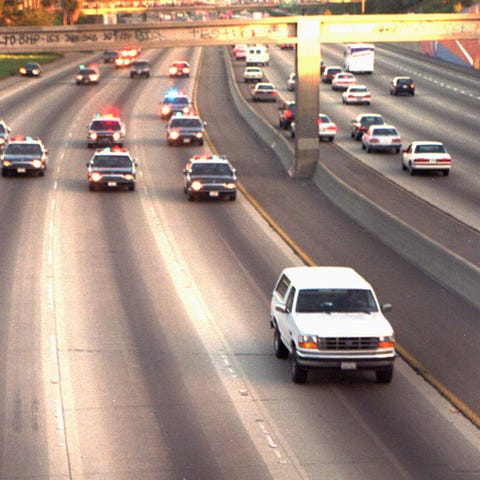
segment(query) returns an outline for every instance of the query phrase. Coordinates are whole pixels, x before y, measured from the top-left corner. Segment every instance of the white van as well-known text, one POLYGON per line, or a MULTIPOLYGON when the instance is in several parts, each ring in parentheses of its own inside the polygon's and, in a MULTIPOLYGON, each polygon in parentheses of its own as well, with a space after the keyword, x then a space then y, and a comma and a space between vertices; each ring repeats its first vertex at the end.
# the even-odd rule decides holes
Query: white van
POLYGON ((246 57, 246 66, 252 66, 256 65, 261 66, 267 66, 269 63, 269 55, 267 47, 264 45, 256 44, 258 45, 252 45, 248 46, 248 49, 246 57))
POLYGON ((380 305, 370 284, 354 270, 348 267, 290 267, 282 270, 272 293, 270 313, 270 323, 274 331, 274 351, 277 358, 291 358, 291 376, 294 383, 303 383, 307 381, 308 369, 319 368, 342 370, 375 370, 377 383, 389 383, 392 379, 395 354, 394 330, 382 313, 392 309, 390 304, 380 305))

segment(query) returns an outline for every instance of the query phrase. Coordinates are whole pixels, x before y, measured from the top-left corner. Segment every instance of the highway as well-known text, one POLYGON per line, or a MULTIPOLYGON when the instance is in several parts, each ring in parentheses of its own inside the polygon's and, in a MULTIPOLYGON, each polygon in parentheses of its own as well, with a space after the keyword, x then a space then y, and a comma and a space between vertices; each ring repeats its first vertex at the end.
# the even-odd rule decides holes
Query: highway
MULTIPOLYGON (((50 166, 45 178, 1 177, 1 235, 3 247, 0 354, 0 478, 197 479, 474 479, 480 476, 480 437, 477 430, 399 357, 391 385, 377 385, 371 372, 336 375, 314 371, 304 387, 291 383, 288 363, 274 358, 268 318, 269 298, 276 278, 282 267, 303 263, 241 194, 235 202, 188 202, 183 192, 181 170, 188 157, 209 147, 167 147, 164 124, 155 111, 164 92, 174 84, 194 92, 195 78, 172 81, 166 74, 170 61, 186 57, 198 74, 197 102, 214 149, 230 157, 245 188, 317 264, 352 265, 374 285, 381 302, 395 305, 388 317, 397 332, 397 340, 470 407, 478 413, 478 310, 424 274, 342 213, 308 180, 291 180, 271 151, 233 109, 226 84, 223 47, 193 48, 143 52, 153 65, 151 79, 130 79, 127 71, 100 64, 102 78, 98 86, 75 86, 75 65, 90 59, 77 54, 46 70, 42 78, 4 80, 0 94, 0 111, 15 132, 41 136, 50 151, 50 166), (85 165, 93 151, 86 149, 87 124, 94 113, 109 107, 118 108, 127 125, 127 145, 139 161, 139 184, 136 192, 88 192, 85 165)), ((275 76, 290 68, 289 52, 268 67, 275 76)), ((458 176, 455 169, 449 178, 431 177, 445 185, 458 176)), ((344 154, 324 144, 332 156, 344 154)), ((380 154, 373 156, 382 164, 388 161, 380 154)))

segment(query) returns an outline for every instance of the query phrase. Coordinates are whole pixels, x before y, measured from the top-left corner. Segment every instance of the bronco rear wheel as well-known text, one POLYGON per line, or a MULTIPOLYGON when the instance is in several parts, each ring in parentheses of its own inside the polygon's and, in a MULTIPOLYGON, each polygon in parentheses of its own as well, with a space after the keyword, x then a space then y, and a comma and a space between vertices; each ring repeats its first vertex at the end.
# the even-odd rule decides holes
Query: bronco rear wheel
POLYGON ((275 356, 280 359, 284 359, 288 358, 289 352, 287 348, 283 342, 281 338, 280 333, 277 326, 275 326, 274 329, 274 348, 275 356))

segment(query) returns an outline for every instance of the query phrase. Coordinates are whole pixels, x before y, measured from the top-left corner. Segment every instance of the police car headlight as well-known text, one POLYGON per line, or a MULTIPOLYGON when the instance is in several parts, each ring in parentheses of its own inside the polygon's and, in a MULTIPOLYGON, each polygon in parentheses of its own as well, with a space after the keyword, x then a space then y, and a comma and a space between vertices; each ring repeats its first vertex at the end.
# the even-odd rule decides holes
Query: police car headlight
POLYGON ((5 166, 6 167, 11 166, 12 163, 8 160, 4 160, 2 163, 4 167, 5 166))
POLYGON ((42 167, 43 165, 42 161, 38 159, 34 159, 31 163, 34 168, 38 168, 37 169, 42 167))
POLYGON ((201 182, 199 181, 194 181, 193 183, 192 181, 191 188, 192 190, 197 191, 201 190, 203 186, 201 182))
POLYGON ((225 184, 225 188, 230 189, 234 189, 236 188, 236 184, 233 182, 229 182, 225 184))
POLYGON ((101 173, 97 172, 93 172, 90 176, 90 178, 93 182, 97 182, 101 180, 102 178, 102 177, 101 173))
POLYGON ((169 106, 163 106, 161 110, 161 113, 164 115, 168 115, 170 113, 171 109, 171 107, 169 106))
POLYGON ((113 139, 115 140, 119 140, 120 138, 120 134, 119 132, 115 132, 113 135, 113 139))
POLYGON ((99 77, 97 74, 93 74, 89 76, 90 80, 93 81, 97 81, 99 77))
POLYGON ((91 132, 89 135, 89 136, 92 140, 96 140, 98 136, 96 132, 91 132))
POLYGON ((180 137, 180 133, 177 131, 171 131, 169 135, 172 140, 176 140, 177 139, 180 137))
POLYGON ((203 137, 203 133, 201 132, 197 132, 193 135, 197 138, 201 138, 203 137))
POLYGON ((124 179, 128 181, 133 181, 135 177, 134 176, 133 174, 129 173, 125 174, 124 175, 124 179))
POLYGON ((76 80, 80 81, 81 79, 82 81, 82 75, 76 75, 76 80))

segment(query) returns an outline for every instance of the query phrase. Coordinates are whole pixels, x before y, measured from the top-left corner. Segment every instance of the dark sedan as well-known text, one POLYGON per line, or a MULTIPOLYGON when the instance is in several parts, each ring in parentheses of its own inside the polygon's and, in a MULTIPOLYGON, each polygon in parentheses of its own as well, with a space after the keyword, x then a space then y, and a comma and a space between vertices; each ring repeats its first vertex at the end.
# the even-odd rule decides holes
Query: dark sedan
POLYGON ((32 77, 37 77, 41 76, 41 68, 39 64, 37 63, 31 62, 27 62, 25 65, 20 67, 18 71, 19 75, 23 76, 32 77))
POLYGON ((210 155, 199 155, 191 158, 183 170, 184 180, 184 191, 190 201, 200 198, 213 198, 226 197, 233 201, 236 199, 237 185, 236 171, 228 160, 224 156, 210 155))

